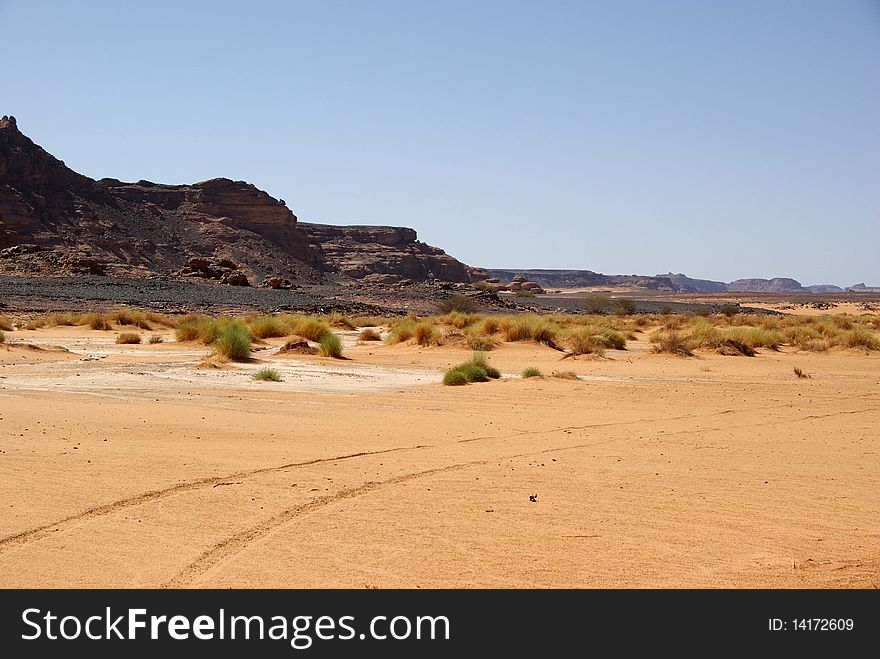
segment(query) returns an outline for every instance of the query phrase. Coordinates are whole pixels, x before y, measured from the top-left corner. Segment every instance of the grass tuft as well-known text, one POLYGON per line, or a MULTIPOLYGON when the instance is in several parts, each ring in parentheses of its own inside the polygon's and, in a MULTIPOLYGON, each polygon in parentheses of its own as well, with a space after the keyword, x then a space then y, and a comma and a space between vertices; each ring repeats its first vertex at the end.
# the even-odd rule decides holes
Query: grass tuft
POLYGON ((341 341, 339 337, 331 332, 328 332, 319 339, 319 353, 321 356, 339 359, 343 358, 343 354, 341 341))
POLYGON ((216 353, 221 359, 236 361, 245 361, 250 357, 252 338, 245 325, 239 321, 228 321, 220 328, 218 333, 212 342, 216 353))
POLYGON ((523 370, 521 375, 524 379, 536 377, 541 377, 542 375, 541 371, 535 367, 528 367, 523 370))
POLYGON ((131 332, 124 332, 117 335, 116 340, 116 344, 141 344, 141 336, 139 333, 131 332))
POLYGON ((281 382, 282 378, 280 374, 275 368, 265 367, 253 374, 252 379, 259 381, 266 381, 281 382))

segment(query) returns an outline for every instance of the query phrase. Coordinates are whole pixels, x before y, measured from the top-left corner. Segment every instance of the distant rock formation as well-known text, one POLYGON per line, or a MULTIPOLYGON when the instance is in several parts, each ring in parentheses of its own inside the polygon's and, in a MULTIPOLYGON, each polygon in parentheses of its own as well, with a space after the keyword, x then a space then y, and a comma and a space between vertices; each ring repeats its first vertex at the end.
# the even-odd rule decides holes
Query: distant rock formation
POLYGON ((748 279, 741 279, 728 283, 728 292, 759 292, 782 293, 809 293, 798 281, 790 278, 774 278, 770 279, 754 278, 748 279))
POLYGON ((683 290, 691 290, 695 292, 726 292, 729 286, 724 282, 709 280, 692 278, 680 273, 676 274, 670 273, 657 275, 657 277, 663 277, 669 279, 675 286, 679 287, 683 290))
POLYGON ((824 285, 812 285, 804 287, 810 292, 813 293, 833 293, 844 292, 845 289, 835 285, 826 284, 824 285))
POLYGON ((512 269, 487 269, 486 271, 490 277, 496 279, 505 286, 511 284, 517 275, 522 275, 524 279, 537 284, 546 289, 551 288, 579 288, 599 286, 618 287, 633 287, 651 290, 678 292, 691 292, 687 289, 676 285, 666 277, 661 276, 657 277, 634 275, 606 275, 587 270, 524 269, 520 270, 512 269))
POLYGON ((248 182, 219 178, 189 185, 159 184, 144 180, 129 184, 109 177, 96 181, 71 170, 20 132, 14 117, 0 117, 0 273, 56 275, 84 273, 138 277, 159 275, 194 276, 239 286, 262 281, 264 286, 286 288, 294 281, 319 283, 327 273, 369 281, 442 280, 467 283, 478 272, 436 248, 417 241, 414 229, 390 227, 335 227, 311 224, 305 232, 283 200, 276 199, 248 182))
POLYGON ((466 283, 471 281, 470 268, 447 254, 441 249, 418 241, 416 231, 410 228, 381 226, 337 226, 318 224, 300 223, 299 228, 307 238, 317 255, 322 268, 356 279, 379 283, 399 283, 406 280, 419 281, 434 279, 466 283))

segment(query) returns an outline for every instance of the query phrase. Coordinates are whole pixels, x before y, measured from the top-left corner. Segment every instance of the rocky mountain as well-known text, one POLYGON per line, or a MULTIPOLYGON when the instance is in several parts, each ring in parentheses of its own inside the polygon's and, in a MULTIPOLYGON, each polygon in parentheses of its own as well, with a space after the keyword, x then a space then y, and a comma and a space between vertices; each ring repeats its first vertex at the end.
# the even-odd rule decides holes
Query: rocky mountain
POLYGON ((276 199, 248 182, 220 178, 189 185, 165 185, 142 180, 131 184, 107 177, 97 181, 76 173, 21 133, 13 116, 0 118, 0 272, 11 274, 63 275, 86 273, 139 277, 170 275, 214 279, 233 284, 268 282, 271 286, 345 278, 389 281, 438 279, 459 282, 469 282, 470 268, 440 250, 418 242, 413 229, 390 227, 339 227, 301 224, 283 200, 276 199))

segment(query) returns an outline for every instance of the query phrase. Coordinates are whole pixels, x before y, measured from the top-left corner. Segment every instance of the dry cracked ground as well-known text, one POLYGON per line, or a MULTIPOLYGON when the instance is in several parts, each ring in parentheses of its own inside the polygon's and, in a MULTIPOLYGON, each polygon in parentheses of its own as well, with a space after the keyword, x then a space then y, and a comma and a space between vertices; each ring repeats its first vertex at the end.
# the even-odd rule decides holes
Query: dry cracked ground
POLYGON ((347 361, 276 354, 277 341, 257 352, 255 362, 223 368, 199 368, 205 348, 182 344, 115 346, 111 332, 58 328, 7 333, 0 358, 0 587, 880 587, 880 357, 850 351, 822 355, 763 351, 755 358, 704 355, 689 359, 650 354, 644 337, 605 359, 565 359, 544 345, 506 344, 489 354, 504 378, 455 388, 440 385, 443 369, 470 356, 460 349, 346 343, 347 361), (525 366, 577 372, 579 379, 517 377, 525 366), (255 382, 250 374, 267 363, 281 371, 284 382, 255 382), (813 378, 795 378, 794 365, 813 378))

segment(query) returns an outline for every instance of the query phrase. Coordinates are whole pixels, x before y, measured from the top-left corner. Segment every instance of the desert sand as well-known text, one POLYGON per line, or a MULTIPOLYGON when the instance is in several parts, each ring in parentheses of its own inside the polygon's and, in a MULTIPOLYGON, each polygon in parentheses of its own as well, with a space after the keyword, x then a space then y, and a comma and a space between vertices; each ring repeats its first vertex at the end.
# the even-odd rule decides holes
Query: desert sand
POLYGON ((760 350, 756 358, 703 354, 689 359, 651 353, 645 336, 602 358, 560 359, 560 353, 537 343, 503 344, 489 358, 503 373, 501 380, 450 388, 440 384, 443 370, 471 355, 459 348, 355 343, 355 332, 344 333, 347 360, 275 354, 282 340, 268 340, 251 363, 199 369, 208 348, 175 342, 169 330, 162 345, 114 345, 114 332, 60 327, 7 332, 0 362, 0 587, 880 587, 880 356, 844 350, 820 354, 760 350), (518 377, 524 367, 576 372, 578 379, 518 377), (266 364, 279 369, 284 382, 254 382, 250 375, 266 364), (813 377, 798 380, 794 365, 813 377))

